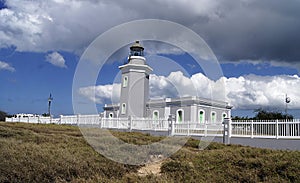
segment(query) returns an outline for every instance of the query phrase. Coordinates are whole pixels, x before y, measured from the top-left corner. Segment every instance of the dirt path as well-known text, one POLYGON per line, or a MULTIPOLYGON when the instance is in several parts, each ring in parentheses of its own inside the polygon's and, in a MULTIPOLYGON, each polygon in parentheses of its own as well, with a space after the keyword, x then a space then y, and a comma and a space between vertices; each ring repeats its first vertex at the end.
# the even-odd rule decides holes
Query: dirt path
POLYGON ((138 170, 138 175, 141 176, 146 176, 151 174, 156 175, 160 175, 161 167, 161 166, 163 162, 161 161, 159 162, 155 162, 147 164, 143 167, 138 170))
POLYGON ((167 160, 161 155, 157 155, 159 156, 151 156, 150 158, 150 162, 146 164, 138 170, 138 175, 141 176, 146 176, 151 174, 156 175, 160 175, 161 167, 162 163, 167 160))

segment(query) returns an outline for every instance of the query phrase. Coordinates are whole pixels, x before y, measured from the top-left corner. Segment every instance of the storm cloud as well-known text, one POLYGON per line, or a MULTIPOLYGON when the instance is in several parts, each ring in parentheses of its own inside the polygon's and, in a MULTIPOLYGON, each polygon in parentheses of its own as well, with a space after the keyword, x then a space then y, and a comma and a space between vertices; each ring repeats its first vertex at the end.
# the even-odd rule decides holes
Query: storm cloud
POLYGON ((271 61, 272 64, 300 68, 299 64, 300 58, 300 38, 299 34, 300 26, 300 2, 296 0, 283 1, 279 0, 235 0, 231 1, 219 0, 184 0, 148 1, 144 0, 138 1, 131 0, 125 1, 109 0, 88 0, 84 1, 54 0, 45 1, 35 0, 5 0, 6 8, 0 9, 0 48, 15 47, 17 51, 32 51, 36 52, 59 51, 67 51, 79 54, 87 47, 90 42, 100 34, 112 27, 131 20, 154 18, 173 21, 186 26, 200 35, 212 49, 220 61, 232 62, 241 60, 254 61, 271 61))

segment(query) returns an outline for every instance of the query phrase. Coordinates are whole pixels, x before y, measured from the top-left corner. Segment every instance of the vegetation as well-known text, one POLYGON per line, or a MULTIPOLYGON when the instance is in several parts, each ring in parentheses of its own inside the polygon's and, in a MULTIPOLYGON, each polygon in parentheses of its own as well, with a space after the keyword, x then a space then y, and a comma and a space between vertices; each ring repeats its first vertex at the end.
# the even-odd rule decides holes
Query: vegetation
POLYGON ((49 117, 51 115, 48 113, 43 113, 42 116, 45 117, 49 117))
MULTIPOLYGON (((86 142, 78 128, 74 126, 13 123, 8 123, 0 122, 0 182, 300 182, 300 151, 280 151, 239 146, 237 145, 225 145, 216 143, 212 143, 204 150, 198 150, 199 140, 190 139, 183 148, 161 163, 161 170, 159 174, 150 174, 143 176, 139 175, 138 171, 143 166, 138 166, 124 165, 107 159, 93 150, 86 142)), ((164 137, 153 137, 147 134, 118 132, 111 133, 127 143, 142 144, 156 142, 164 137)))
POLYGON ((264 120, 281 119, 293 119, 293 116, 288 114, 283 114, 282 112, 274 111, 269 111, 262 109, 258 109, 254 111, 257 114, 252 118, 246 117, 242 117, 236 116, 231 119, 236 120, 264 120))
POLYGON ((9 117, 9 116, 6 112, 2 111, 0 111, 0 121, 5 121, 5 117, 9 117))

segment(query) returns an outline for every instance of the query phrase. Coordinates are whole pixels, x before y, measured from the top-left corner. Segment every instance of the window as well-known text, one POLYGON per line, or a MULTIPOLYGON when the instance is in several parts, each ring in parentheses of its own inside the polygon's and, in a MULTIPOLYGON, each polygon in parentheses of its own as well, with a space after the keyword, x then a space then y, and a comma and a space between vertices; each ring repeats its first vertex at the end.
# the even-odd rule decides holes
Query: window
POLYGON ((158 111, 154 111, 153 114, 153 118, 154 120, 158 120, 159 118, 159 112, 158 111))
POLYGON ((121 109, 121 114, 126 114, 126 105, 127 104, 123 103, 121 109))
POLYGON ((225 114, 224 112, 222 115, 222 123, 227 116, 226 112, 225 114))
POLYGON ((127 87, 128 83, 128 76, 124 76, 123 79, 123 87, 127 87))
POLYGON ((211 115, 211 122, 214 123, 216 122, 216 112, 212 112, 211 115))
POLYGON ((199 113, 199 121, 200 123, 204 123, 205 119, 205 112, 202 110, 200 110, 199 113))
POLYGON ((113 118, 113 113, 111 113, 113 112, 109 113, 109 118, 113 118))
POLYGON ((182 109, 178 109, 180 110, 177 110, 177 116, 176 114, 177 117, 176 118, 177 122, 183 122, 183 116, 184 114, 182 109))

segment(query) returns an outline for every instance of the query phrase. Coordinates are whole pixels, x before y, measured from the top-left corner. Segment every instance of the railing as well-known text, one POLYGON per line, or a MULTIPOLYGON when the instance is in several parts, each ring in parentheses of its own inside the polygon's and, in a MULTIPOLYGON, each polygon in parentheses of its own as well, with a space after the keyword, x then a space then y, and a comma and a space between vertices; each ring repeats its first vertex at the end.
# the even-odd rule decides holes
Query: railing
POLYGON ((204 137, 211 136, 223 136, 223 127, 222 123, 210 123, 206 121, 205 123, 201 123, 197 122, 198 123, 188 121, 186 122, 180 122, 182 123, 177 122, 173 124, 174 128, 174 135, 178 135, 197 136, 206 136, 204 137))
POLYGON ((98 127, 102 128, 117 129, 129 129, 129 122, 128 118, 101 118, 100 121, 100 126, 98 127))
MULTIPOLYGON (((48 124, 52 123, 55 124, 78 125, 91 125, 94 127, 110 129, 148 130, 151 131, 169 131, 171 135, 201 136, 223 136, 225 127, 221 122, 217 123, 210 123, 208 120, 204 123, 186 121, 180 123, 165 119, 137 118, 103 118, 98 115, 78 115, 62 116, 62 115, 58 118, 54 118, 38 116, 11 118, 6 118, 6 122, 13 122, 36 123, 48 124)), ((290 120, 264 120, 256 121, 252 120, 234 121, 227 119, 227 124, 228 130, 226 133, 230 137, 271 138, 289 138, 300 139, 300 119, 290 120)))
POLYGON ((100 116, 98 115, 78 115, 77 117, 78 123, 76 124, 81 125, 99 125, 100 123, 100 116))
POLYGON ((144 130, 162 131, 168 131, 169 125, 169 123, 167 119, 160 119, 142 118, 134 118, 132 119, 131 120, 131 129, 144 130))
POLYGON ((8 122, 14 122, 31 123, 40 123, 47 124, 54 123, 58 120, 49 117, 35 116, 30 116, 28 117, 22 117, 6 118, 5 121, 8 122), (53 123, 52 121, 53 119, 53 123))
POLYGON ((78 121, 78 115, 74 115, 64 116, 61 115, 60 118, 60 122, 59 124, 73 125, 77 125, 78 121))
POLYGON ((231 131, 230 135, 233 137, 241 137, 262 138, 300 138, 300 122, 299 118, 294 120, 258 120, 232 121, 231 124, 231 131))

